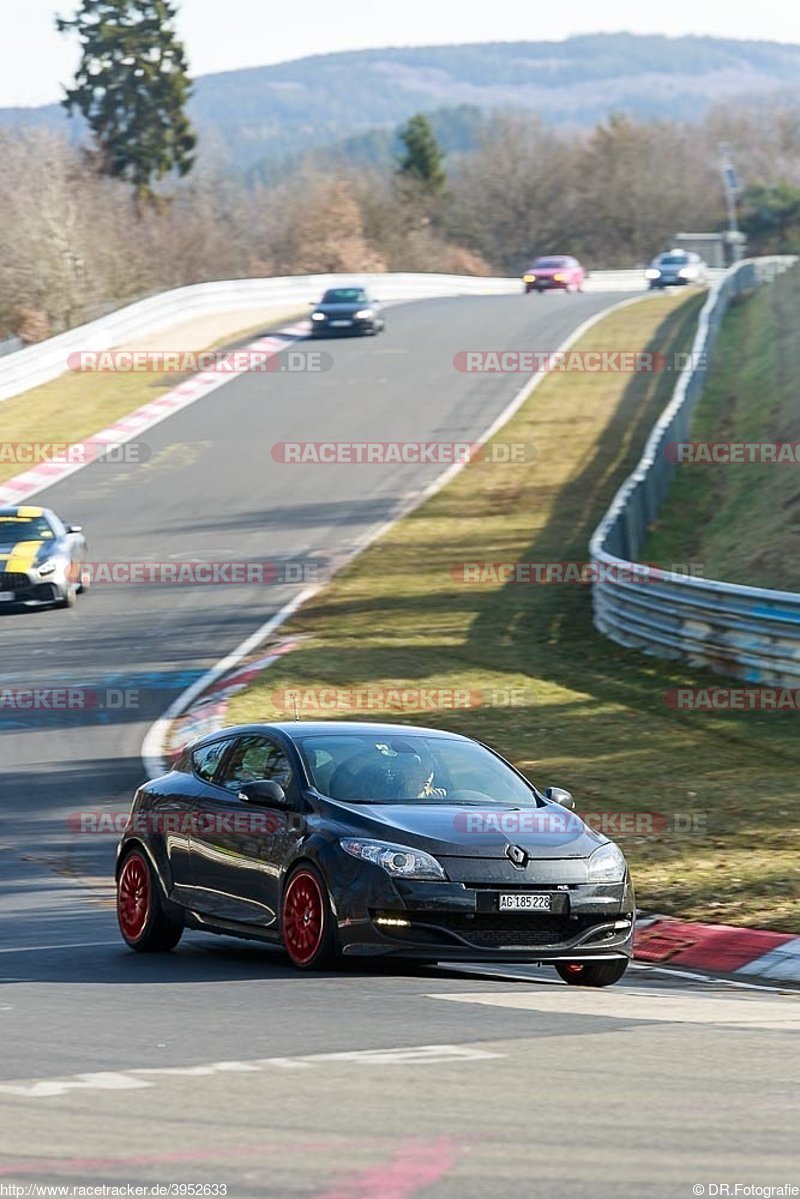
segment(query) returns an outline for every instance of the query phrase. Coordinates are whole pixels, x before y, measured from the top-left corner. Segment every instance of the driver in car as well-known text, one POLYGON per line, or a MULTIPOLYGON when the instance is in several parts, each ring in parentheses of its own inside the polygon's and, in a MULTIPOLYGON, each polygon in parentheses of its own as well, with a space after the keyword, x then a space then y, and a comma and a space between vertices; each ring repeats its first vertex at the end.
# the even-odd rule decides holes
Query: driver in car
POLYGON ((445 798, 447 794, 445 788, 433 788, 434 770, 423 763, 419 754, 399 754, 395 768, 396 798, 401 799, 445 798))

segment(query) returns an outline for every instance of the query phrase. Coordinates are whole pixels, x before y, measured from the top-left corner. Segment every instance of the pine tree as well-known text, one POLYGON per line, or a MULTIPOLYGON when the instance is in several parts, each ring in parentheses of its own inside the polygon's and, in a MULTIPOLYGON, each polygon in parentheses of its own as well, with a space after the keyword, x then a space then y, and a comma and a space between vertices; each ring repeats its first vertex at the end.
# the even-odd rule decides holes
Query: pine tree
POLYGON ((196 138, 184 109, 192 90, 184 48, 174 30, 176 6, 168 0, 81 0, 81 6, 73 19, 56 18, 59 32, 76 32, 82 45, 82 57, 72 88, 66 88, 63 105, 71 115, 77 109, 87 121, 95 140, 101 173, 131 181, 139 201, 153 198, 152 184, 174 169, 183 177, 193 167, 196 138))
POLYGON ((430 195, 437 195, 443 192, 446 184, 446 173, 443 166, 444 156, 428 119, 421 113, 410 119, 406 125, 399 131, 399 137, 405 147, 405 152, 399 162, 398 174, 403 178, 414 182, 430 195))

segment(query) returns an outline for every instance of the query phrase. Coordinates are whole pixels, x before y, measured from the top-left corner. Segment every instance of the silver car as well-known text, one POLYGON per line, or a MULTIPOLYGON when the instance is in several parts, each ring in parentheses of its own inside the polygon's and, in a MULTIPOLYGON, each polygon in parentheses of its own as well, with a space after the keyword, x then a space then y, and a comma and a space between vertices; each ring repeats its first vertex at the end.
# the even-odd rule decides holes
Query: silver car
POLYGON ((692 284, 701 284, 707 282, 707 264, 696 252, 673 249, 664 252, 655 258, 645 272, 645 276, 651 289, 663 288, 667 286, 680 286, 692 284))
POLYGON ((89 571, 87 563, 87 545, 80 526, 64 525, 57 515, 48 509, 32 506, 0 507, 0 611, 53 607, 71 607, 78 594, 87 590, 89 585, 89 571))

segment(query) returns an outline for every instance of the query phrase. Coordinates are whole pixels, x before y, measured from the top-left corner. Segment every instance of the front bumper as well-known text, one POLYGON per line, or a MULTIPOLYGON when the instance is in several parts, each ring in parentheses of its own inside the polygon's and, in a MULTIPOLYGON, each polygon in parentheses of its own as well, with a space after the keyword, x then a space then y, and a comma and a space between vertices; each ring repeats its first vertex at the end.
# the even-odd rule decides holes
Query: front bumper
POLYGON ((330 320, 311 322, 311 337, 318 336, 334 337, 339 336, 356 336, 376 332, 384 326, 380 318, 359 319, 353 319, 351 324, 344 326, 333 325, 330 320))
POLYGON ((551 278, 544 278, 533 281, 525 281, 526 292, 536 291, 555 290, 566 290, 570 284, 570 280, 555 280, 551 278))
POLYGON ((67 595, 66 581, 57 575, 43 580, 38 576, 38 572, 16 573, 0 572, 0 612, 36 608, 46 608, 63 602, 67 595))
POLYGON ((383 886, 380 880, 354 903, 352 890, 349 894, 350 903, 337 904, 339 938, 345 956, 392 956, 430 960, 487 960, 527 962, 579 961, 632 956, 636 905, 630 880, 614 884, 526 884, 430 882, 399 881, 388 878, 383 886), (499 893, 549 892, 554 908, 552 912, 508 912, 499 910, 499 893))

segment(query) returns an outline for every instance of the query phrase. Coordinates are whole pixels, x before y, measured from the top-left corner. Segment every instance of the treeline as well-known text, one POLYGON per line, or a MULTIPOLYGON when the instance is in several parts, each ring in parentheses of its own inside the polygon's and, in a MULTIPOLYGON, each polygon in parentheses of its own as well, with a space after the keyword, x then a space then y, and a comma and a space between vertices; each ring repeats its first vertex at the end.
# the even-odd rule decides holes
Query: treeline
POLYGON ((433 192, 389 169, 324 164, 310 156, 279 182, 260 182, 198 168, 188 179, 142 208, 125 183, 99 175, 93 157, 44 131, 0 131, 0 329, 32 342, 97 316, 120 304, 167 288, 214 279, 326 272, 403 271, 516 274, 532 254, 561 251, 578 255, 590 269, 641 266, 678 231, 722 229, 725 219, 718 153, 719 141, 730 142, 743 184, 742 222, 755 252, 800 249, 800 119, 796 111, 761 107, 745 110, 718 107, 697 125, 613 117, 590 132, 564 133, 525 115, 496 115, 488 121, 474 150, 445 158, 446 182, 433 192))

